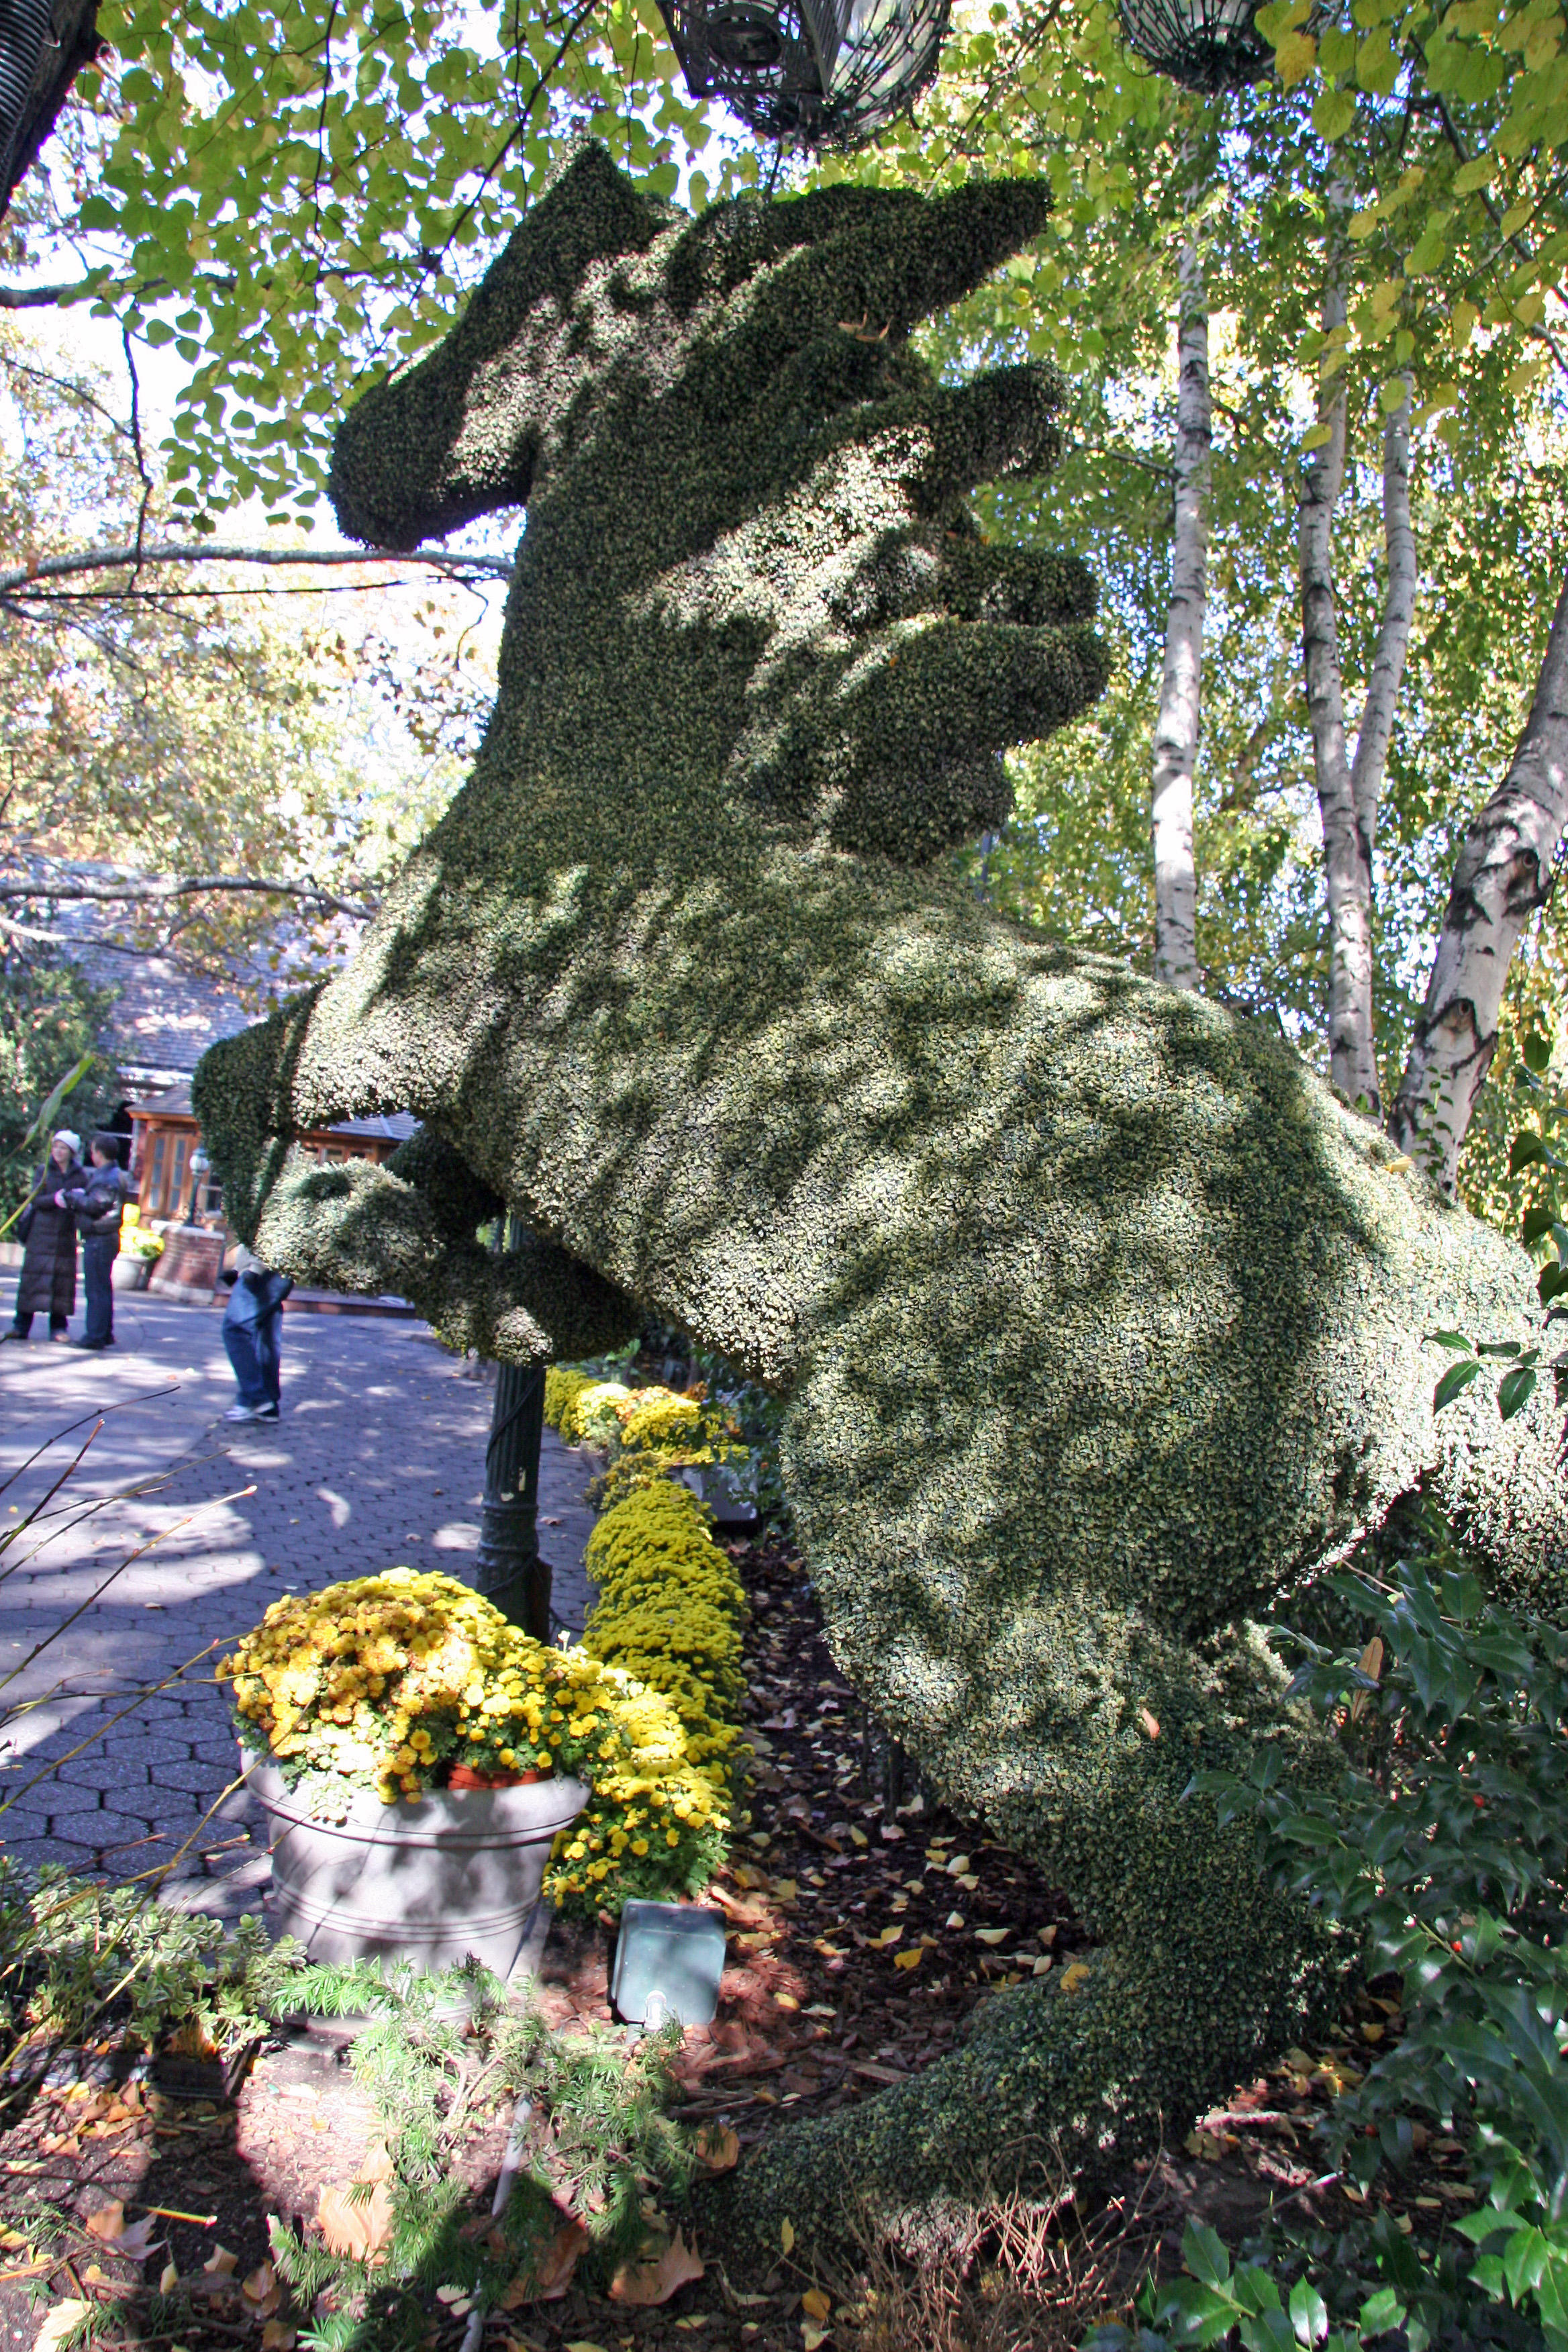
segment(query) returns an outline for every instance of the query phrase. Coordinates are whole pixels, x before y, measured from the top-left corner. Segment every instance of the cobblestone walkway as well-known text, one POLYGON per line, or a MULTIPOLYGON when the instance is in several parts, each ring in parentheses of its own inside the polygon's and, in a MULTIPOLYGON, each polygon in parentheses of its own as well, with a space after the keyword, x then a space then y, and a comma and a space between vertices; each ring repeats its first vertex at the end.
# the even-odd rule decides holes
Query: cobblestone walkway
MULTIPOLYGON (((220 1416, 234 1396, 216 1310, 161 1304, 132 1294, 116 1300, 117 1350, 98 1358, 42 1341, 0 1349, 0 1477, 16 1472, 34 1448, 83 1421, 69 1447, 57 1444, 0 1498, 0 1520, 36 1505, 101 1412, 104 1424, 81 1467, 52 1504, 46 1541, 16 1543, 0 1575, 0 1666, 6 1706, 26 1707, 5 1727, 10 1763, 0 1774, 0 1839, 16 1858, 131 1875, 164 1866, 181 1851, 174 1900, 230 1914, 253 1906, 268 1871, 257 1809, 242 1790, 203 1823, 237 1772, 237 1751, 212 1664, 277 1595, 406 1562, 467 1575, 475 1548, 492 1388, 442 1351, 420 1322, 297 1313, 285 1318, 283 1418, 276 1424, 226 1424, 220 1416), (39 1637, 79 1608, 64 1636, 28 1664, 39 1637), (159 1541, 100 1591, 110 1571, 153 1534, 159 1541), (79 1503, 106 1497, 89 1517, 79 1503)), ((589 1592, 581 1562, 592 1519, 582 1496, 589 1467, 546 1431, 541 1503, 542 1551, 555 1568, 554 1603, 561 1621, 579 1629, 589 1592)))

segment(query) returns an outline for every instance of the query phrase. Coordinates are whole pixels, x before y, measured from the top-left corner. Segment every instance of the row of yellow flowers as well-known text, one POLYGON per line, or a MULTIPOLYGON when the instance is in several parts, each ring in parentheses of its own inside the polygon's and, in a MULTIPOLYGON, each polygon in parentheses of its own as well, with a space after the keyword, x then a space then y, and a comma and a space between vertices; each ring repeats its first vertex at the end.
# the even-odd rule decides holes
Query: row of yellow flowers
POLYGON ((610 1455, 608 1470, 589 1492, 603 1507, 585 1557, 598 1595, 584 1629, 584 1649, 664 1697, 680 1720, 688 1761, 712 1782, 719 1803, 729 1805, 741 1738, 736 1719, 742 1689, 741 1626, 745 1613, 744 1591, 728 1557, 711 1538, 711 1514, 692 1492, 672 1480, 672 1472, 742 1452, 731 1416, 699 1391, 683 1395, 658 1386, 636 1390, 563 1366, 547 1375, 545 1413, 568 1441, 596 1444, 610 1455))

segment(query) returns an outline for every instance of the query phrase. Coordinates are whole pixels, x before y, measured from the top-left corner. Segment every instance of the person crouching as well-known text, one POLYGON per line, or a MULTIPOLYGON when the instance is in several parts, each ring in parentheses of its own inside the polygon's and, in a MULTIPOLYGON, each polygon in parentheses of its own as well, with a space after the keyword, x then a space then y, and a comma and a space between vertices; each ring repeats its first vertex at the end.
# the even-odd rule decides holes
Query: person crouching
POLYGON ((233 1284, 221 1331, 238 1389, 238 1402, 224 1416, 232 1423, 278 1419, 280 1410, 280 1346, 283 1302, 294 1286, 290 1279, 269 1269, 243 1244, 238 1251, 235 1268, 221 1278, 233 1284))

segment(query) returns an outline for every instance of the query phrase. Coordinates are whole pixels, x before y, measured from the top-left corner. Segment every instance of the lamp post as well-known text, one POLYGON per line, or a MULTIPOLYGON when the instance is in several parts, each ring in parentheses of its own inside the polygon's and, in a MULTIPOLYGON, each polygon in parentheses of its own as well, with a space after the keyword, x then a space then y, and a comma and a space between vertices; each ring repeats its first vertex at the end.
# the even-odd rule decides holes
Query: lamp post
POLYGON ((544 1367, 502 1363, 498 1366, 494 1404, 486 1455, 485 1483, 475 1579, 475 1588, 507 1617, 541 1642, 550 1642, 551 1568, 538 1556, 537 1522, 544 1391, 544 1367))
POLYGON ((949 16, 950 0, 659 0, 660 9, 694 97, 720 97, 753 131, 807 146, 855 146, 903 111, 934 74, 949 16))

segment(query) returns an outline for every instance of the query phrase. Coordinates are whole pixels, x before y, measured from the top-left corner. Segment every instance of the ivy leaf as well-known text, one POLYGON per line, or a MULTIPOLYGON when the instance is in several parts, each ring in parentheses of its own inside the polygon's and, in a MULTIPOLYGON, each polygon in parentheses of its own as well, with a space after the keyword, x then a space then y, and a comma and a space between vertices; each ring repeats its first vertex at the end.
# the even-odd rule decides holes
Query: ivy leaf
POLYGON ((1436 1386, 1433 1397, 1433 1413, 1440 1412, 1479 1375, 1482 1368, 1479 1358, 1472 1358, 1449 1368, 1436 1386))

